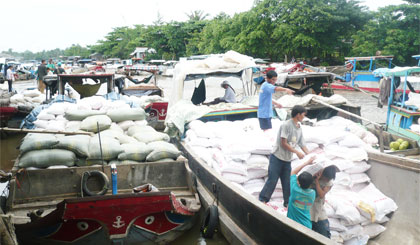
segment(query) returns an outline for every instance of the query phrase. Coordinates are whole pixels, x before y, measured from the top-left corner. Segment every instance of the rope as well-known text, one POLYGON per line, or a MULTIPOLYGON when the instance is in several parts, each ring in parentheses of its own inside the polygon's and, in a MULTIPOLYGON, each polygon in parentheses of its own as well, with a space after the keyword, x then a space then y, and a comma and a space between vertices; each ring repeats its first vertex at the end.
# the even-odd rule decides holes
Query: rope
POLYGON ((28 193, 30 193, 31 189, 31 184, 28 172, 27 173, 26 169, 20 169, 16 172, 18 173, 14 176, 18 189, 20 189, 25 197, 26 198, 28 197, 27 193, 23 192, 23 190, 21 184, 25 179, 25 174, 27 175, 28 187, 28 193), (23 172, 21 181, 19 181, 18 176, 23 172))
POLYGON ((216 202, 216 206, 218 206, 219 202, 219 196, 220 186, 219 188, 216 186, 217 185, 213 183, 213 189, 212 191, 214 195, 214 197, 212 205, 214 205, 215 201, 216 202))

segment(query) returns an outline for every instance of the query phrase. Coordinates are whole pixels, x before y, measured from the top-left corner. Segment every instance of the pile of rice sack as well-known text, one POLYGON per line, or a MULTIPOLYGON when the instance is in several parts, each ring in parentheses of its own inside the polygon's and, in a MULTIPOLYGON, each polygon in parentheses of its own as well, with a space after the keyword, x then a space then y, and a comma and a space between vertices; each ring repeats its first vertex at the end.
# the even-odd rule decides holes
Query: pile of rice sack
POLYGON ((9 93, 8 90, 8 84, 9 83, 5 82, 2 84, 0 84, 0 105, 3 106, 7 106, 14 107, 23 106, 27 107, 32 108, 42 103, 45 99, 45 95, 40 93, 38 90, 25 90, 21 93, 18 94, 14 93, 9 93))
POLYGON ((8 92, 7 82, 0 84, 0 106, 9 106, 10 104, 10 98, 13 94, 8 92), (4 88, 4 83, 7 86, 5 87, 4 88))
POLYGON ((31 107, 32 108, 37 106, 41 104, 45 99, 45 95, 38 91, 39 90, 33 89, 35 90, 25 90, 21 93, 16 94, 10 97, 10 106, 14 107, 23 106, 31 107))
POLYGON ((20 155, 17 167, 24 168, 46 168, 59 165, 70 167, 75 165, 80 166, 102 164, 102 158, 106 164, 112 163, 149 162, 174 160, 180 155, 180 151, 173 145, 169 143, 169 136, 164 133, 158 132, 147 124, 145 111, 141 108, 132 108, 123 101, 109 101, 99 96, 79 100, 77 104, 67 103, 55 103, 40 112, 34 122, 36 129, 54 131, 79 132, 91 132, 93 135, 72 135, 66 136, 62 134, 46 134, 36 133, 25 136, 20 146, 20 155))
MULTIPOLYGON (((377 236, 386 229, 383 224, 390 219, 386 216, 396 210, 397 206, 394 201, 383 194, 374 186, 366 172, 369 168, 367 150, 373 150, 371 146, 377 144, 377 138, 361 126, 349 120, 339 117, 333 118, 316 122, 314 126, 302 125, 303 133, 310 154, 300 161, 295 155, 292 162, 292 170, 313 154, 317 154, 316 163, 318 169, 334 164, 339 168, 333 187, 326 196, 326 207, 330 223, 332 239, 339 243, 351 244, 355 243, 360 244, 366 243, 368 239, 377 236)), ((273 129, 263 132, 259 127, 258 119, 254 118, 241 121, 202 122, 197 120, 189 123, 186 133, 185 142, 195 154, 203 160, 217 172, 247 193, 258 199, 259 194, 263 187, 268 174, 269 155, 275 142, 279 126, 283 123, 277 119, 272 119, 273 129)), ((282 207, 283 199, 282 188, 280 180, 268 204, 282 214, 286 215, 288 211, 282 207)))

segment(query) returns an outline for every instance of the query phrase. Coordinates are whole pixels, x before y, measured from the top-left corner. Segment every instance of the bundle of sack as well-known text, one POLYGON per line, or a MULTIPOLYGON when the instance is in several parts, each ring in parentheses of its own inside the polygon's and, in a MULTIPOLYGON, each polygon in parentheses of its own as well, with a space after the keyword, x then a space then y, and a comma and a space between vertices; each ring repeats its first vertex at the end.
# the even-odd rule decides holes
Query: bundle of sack
POLYGON ((25 90, 21 93, 15 94, 14 95, 10 97, 10 106, 14 107, 23 106, 32 107, 32 108, 39 105, 44 102, 45 98, 45 94, 43 94, 37 90, 35 89, 31 89, 33 90, 25 90))
MULTIPOLYGON (((384 225, 389 219, 387 215, 396 210, 397 206, 393 200, 383 194, 374 186, 366 172, 369 168, 367 150, 373 150, 372 145, 378 144, 375 136, 361 126, 349 120, 339 117, 334 117, 330 119, 315 122, 314 126, 302 125, 303 135, 306 142, 306 146, 311 153, 301 160, 294 154, 291 168, 296 167, 313 154, 317 155, 315 168, 320 169, 333 164, 339 168, 333 187, 326 196, 326 206, 330 223, 332 239, 339 243, 352 244, 356 243, 361 244, 378 235, 386 229, 384 225)), ((184 140, 196 156, 200 158, 222 176, 247 193, 257 199, 264 185, 268 175, 269 155, 276 141, 278 129, 283 122, 276 119, 272 119, 273 129, 266 131, 260 130, 258 118, 232 122, 226 121, 204 123, 196 120, 189 123, 184 140)), ((283 208, 283 198, 282 187, 279 181, 268 205, 272 207, 282 214, 287 216, 287 210, 283 208)))
POLYGON ((68 167, 77 165, 82 166, 99 164, 140 162, 173 161, 180 155, 180 151, 173 145, 169 143, 169 136, 147 125, 146 114, 142 108, 132 108, 123 101, 108 101, 99 96, 80 100, 77 104, 67 103, 55 103, 40 112, 34 122, 36 129, 54 131, 77 132, 90 132, 92 135, 70 135, 33 133, 24 137, 20 146, 20 155, 17 167, 26 168, 32 167, 39 168, 47 168, 53 166, 60 165, 68 167))
POLYGON ((13 95, 13 93, 8 92, 7 82, 0 84, 0 106, 9 106, 10 104, 10 97, 14 96, 13 95), (6 84, 6 88, 4 88, 3 84, 6 84))

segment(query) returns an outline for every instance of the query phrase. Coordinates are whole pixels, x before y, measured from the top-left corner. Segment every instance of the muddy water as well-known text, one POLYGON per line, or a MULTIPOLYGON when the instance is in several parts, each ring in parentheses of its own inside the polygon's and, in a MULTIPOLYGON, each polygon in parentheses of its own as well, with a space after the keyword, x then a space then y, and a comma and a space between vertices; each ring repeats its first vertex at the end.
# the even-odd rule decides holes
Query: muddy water
MULTIPOLYGON (((377 99, 359 92, 349 91, 336 91, 336 93, 341 95, 348 99, 350 102, 361 106, 361 112, 362 116, 370 120, 381 123, 385 123, 387 110, 386 107, 382 108, 377 108, 377 99)), ((16 148, 19 144, 23 135, 14 135, 6 139, 0 140, 0 169, 5 170, 10 170, 13 165, 13 161, 18 156, 18 151, 16 148)), ((197 219, 195 226, 171 244, 181 245, 186 244, 198 244, 202 245, 206 244, 213 245, 223 245, 229 243, 219 234, 213 239, 209 239, 205 240, 200 237, 200 219, 197 219)), ((225 90, 219 86, 224 79, 211 79, 206 81, 207 95, 206 101, 210 101, 217 97, 223 96, 225 90)), ((164 77, 160 77, 157 83, 164 91, 165 97, 170 97, 173 84, 172 78, 164 77)), ((191 98, 194 88, 199 85, 200 80, 188 82, 185 86, 184 98, 191 98)), ((232 86, 235 90, 238 98, 240 97, 244 90, 239 79, 233 78, 228 78, 232 86)), ((27 88, 36 87, 35 80, 15 83, 14 87, 19 91, 27 88)), ((100 93, 104 93, 106 91, 106 87, 104 86, 100 89, 100 93)))

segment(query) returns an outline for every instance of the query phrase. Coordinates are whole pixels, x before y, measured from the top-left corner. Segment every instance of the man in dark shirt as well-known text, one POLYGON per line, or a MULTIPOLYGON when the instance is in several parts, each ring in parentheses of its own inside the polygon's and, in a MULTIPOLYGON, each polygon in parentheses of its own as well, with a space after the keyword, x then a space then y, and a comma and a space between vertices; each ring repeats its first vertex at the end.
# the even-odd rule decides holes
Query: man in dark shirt
POLYGON ((48 75, 47 74, 47 69, 45 60, 42 60, 41 63, 42 64, 38 66, 38 90, 42 93, 44 93, 46 86, 43 81, 44 76, 48 75))
POLYGON ((54 72, 56 74, 66 74, 65 69, 64 71, 64 67, 63 69, 61 63, 59 63, 58 62, 57 67, 54 72))

